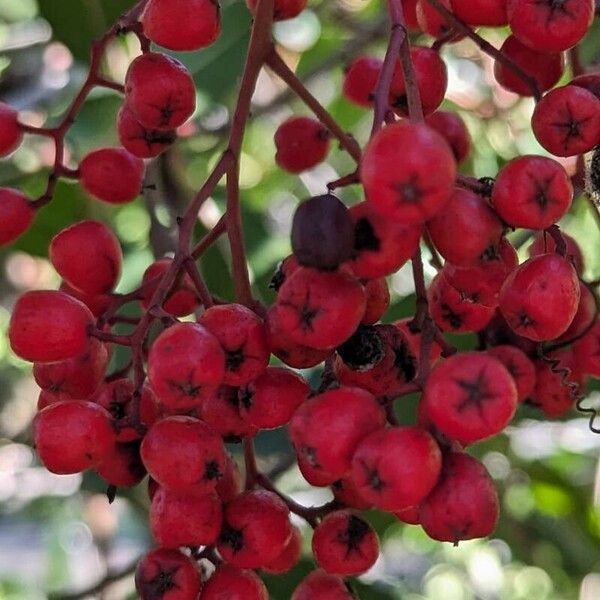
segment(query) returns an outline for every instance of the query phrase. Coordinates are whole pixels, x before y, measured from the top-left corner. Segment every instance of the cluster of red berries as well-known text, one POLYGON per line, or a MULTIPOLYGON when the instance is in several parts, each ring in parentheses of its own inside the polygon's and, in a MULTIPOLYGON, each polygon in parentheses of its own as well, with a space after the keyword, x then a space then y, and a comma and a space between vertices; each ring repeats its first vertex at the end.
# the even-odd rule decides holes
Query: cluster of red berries
MULTIPOLYGON (((94 469, 112 488, 138 485, 147 474, 151 531, 159 547, 142 558, 135 575, 138 592, 144 600, 267 600, 267 590, 255 571, 287 573, 300 559, 303 533, 289 520, 293 511, 313 525, 312 549, 318 568, 294 591, 293 600, 342 600, 354 597, 342 578, 365 573, 380 554, 377 534, 360 512, 372 508, 392 513, 405 523, 420 524, 433 539, 455 543, 492 534, 499 516, 498 494, 484 466, 464 450, 505 430, 521 402, 537 406, 547 417, 561 417, 573 408, 588 376, 600 377, 600 333, 595 294, 581 278, 584 264, 580 247, 554 224, 569 211, 575 190, 561 163, 539 155, 513 159, 489 182, 458 176, 458 166, 468 157, 472 141, 459 115, 437 110, 446 95, 447 71, 437 49, 415 45, 410 52, 415 76, 411 83, 399 60, 389 86, 387 125, 375 132, 363 151, 358 174, 367 199, 349 208, 330 192, 299 204, 292 223, 292 254, 282 262, 272 281, 278 299, 270 308, 230 303, 202 306, 200 289, 189 272, 175 276, 157 308, 154 300, 174 262, 160 259, 145 270, 139 290, 129 297, 163 324, 150 343, 113 334, 115 292, 124 258, 117 238, 102 222, 81 221, 55 235, 48 256, 63 282, 59 291, 28 291, 16 301, 9 328, 10 346, 19 357, 31 362, 41 392, 33 432, 38 456, 49 470, 60 475, 94 469), (224 444, 249 441, 260 431, 287 426, 302 476, 313 486, 330 487, 335 500, 324 507, 304 509, 280 493, 248 459, 245 490, 237 463, 224 444), (386 279, 416 255, 424 235, 445 261, 420 302, 414 319, 382 324, 391 299, 386 279), (133 339, 134 374, 107 374, 113 344, 133 339), (414 392, 422 392, 414 425, 400 425, 393 414, 394 401, 414 392), (538 232, 527 260, 521 264, 506 234, 517 227, 538 232), (444 338, 444 333, 479 333, 478 350, 457 354, 444 338), (314 391, 296 370, 324 364, 322 386, 314 391), (419 123, 410 113, 411 84, 420 94, 425 120, 419 123), (205 583, 196 562, 206 557, 218 567, 205 583)), ((132 62, 124 82, 125 100, 116 125, 123 148, 103 148, 85 156, 75 174, 91 196, 112 204, 130 201, 140 193, 145 162, 167 149, 195 108, 195 87, 189 72, 174 58, 148 50, 132 62)), ((593 0, 534 1, 500 0, 403 1, 407 24, 437 38, 458 39, 460 35, 433 5, 440 4, 467 25, 511 26, 513 33, 501 50, 545 91, 562 75, 562 52, 579 42, 592 24, 593 0)), ((547 150, 557 156, 578 156, 600 145, 600 75, 591 74, 548 92, 537 104, 532 121, 533 132, 547 150)), ((195 50, 212 44, 220 33, 219 7, 211 0, 149 0, 141 17, 144 36, 170 50, 195 50)), ((282 124, 275 135, 279 167, 296 174, 326 159, 333 133, 318 120, 296 116, 282 124)), ((343 89, 346 99, 364 108, 373 106, 384 61, 361 56, 347 69, 343 89)), ((30 226, 37 206, 15 189, 0 189, 0 245, 12 242, 30 226)), ((13 108, 0 104, 0 153, 5 156, 19 145, 24 131, 13 108)), ((500 60, 495 72, 500 84, 524 96, 533 90, 500 60)), ((291 18, 303 10, 306 1, 275 0, 275 19, 291 18)))

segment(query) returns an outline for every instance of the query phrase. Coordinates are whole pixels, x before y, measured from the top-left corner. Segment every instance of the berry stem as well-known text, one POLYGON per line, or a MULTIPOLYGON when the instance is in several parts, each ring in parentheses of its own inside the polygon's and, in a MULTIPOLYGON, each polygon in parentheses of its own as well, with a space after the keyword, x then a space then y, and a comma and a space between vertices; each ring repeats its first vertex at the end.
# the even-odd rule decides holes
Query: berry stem
POLYGON ((243 441, 243 446, 245 466, 246 473, 245 480, 245 490, 252 490, 256 485, 259 475, 256 460, 253 438, 245 438, 243 441))
POLYGON ((193 282, 199 297, 205 309, 210 308, 213 304, 213 300, 209 290, 195 262, 190 258, 185 261, 184 265, 185 269, 190 276, 193 282))

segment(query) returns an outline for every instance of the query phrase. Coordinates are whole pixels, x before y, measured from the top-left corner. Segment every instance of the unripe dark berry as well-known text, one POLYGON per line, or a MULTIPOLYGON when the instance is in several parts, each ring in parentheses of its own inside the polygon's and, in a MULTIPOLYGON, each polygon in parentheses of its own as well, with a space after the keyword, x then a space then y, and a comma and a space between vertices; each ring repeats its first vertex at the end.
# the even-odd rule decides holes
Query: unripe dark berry
POLYGON ((0 188, 0 247, 11 243, 21 236, 30 226, 35 216, 35 210, 28 197, 19 191, 11 188, 0 188))
POLYGON ((325 159, 330 149, 330 132, 318 121, 308 117, 291 117, 279 126, 275 134, 274 139, 277 150, 275 159, 280 168, 291 173, 299 173, 314 167, 325 159))
POLYGON ((17 111, 7 104, 0 102, 0 157, 5 157, 15 150, 22 143, 23 134, 18 121, 18 115, 17 111))

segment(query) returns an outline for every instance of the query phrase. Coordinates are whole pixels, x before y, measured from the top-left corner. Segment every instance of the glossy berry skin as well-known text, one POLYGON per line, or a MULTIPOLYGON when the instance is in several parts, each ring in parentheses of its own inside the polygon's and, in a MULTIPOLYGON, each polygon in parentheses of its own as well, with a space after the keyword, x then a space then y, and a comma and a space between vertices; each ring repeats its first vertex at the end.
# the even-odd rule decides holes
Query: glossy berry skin
POLYGON ((208 397, 222 382, 225 372, 225 355, 217 338, 201 325, 193 323, 180 323, 164 331, 155 341, 150 350, 148 361, 148 378, 161 404, 171 410, 187 409, 199 406, 204 398, 208 397))
POLYGON ((269 600, 267 588, 255 572, 250 570, 237 568, 227 564, 221 564, 212 575, 203 587, 199 600, 269 600))
POLYGON ((145 169, 143 161, 122 148, 104 148, 89 153, 80 163, 80 182, 85 191, 95 198, 111 204, 123 204, 133 200, 141 193, 145 169))
POLYGON ((192 115, 196 106, 196 94, 194 82, 188 70, 177 60, 162 54, 150 52, 137 57, 131 64, 125 78, 126 103, 141 124, 148 129, 163 130, 173 130, 187 121, 192 115))
POLYGON ((0 247, 10 244, 22 235, 30 226, 35 216, 35 209, 27 196, 15 189, 3 187, 0 190, 0 247))
POLYGON ((367 56, 362 56, 355 59, 346 69, 344 79, 342 92, 345 98, 354 104, 365 108, 373 105, 373 97, 380 73, 383 61, 377 57, 367 56))
POLYGON ((152 478, 165 488, 172 490, 184 490, 193 486, 198 491, 209 492, 215 489, 216 484, 225 471, 225 450, 220 436, 204 422, 191 417, 174 416, 157 421, 149 430, 142 441, 141 452, 142 459, 152 478))
POLYGON ((381 428, 364 439, 357 448, 352 460, 352 479, 363 499, 379 509, 387 511, 399 511, 418 504, 429 494, 438 481, 442 461, 440 449, 433 437, 427 432, 416 427, 395 427, 386 429, 381 428))
POLYGON ((144 159, 153 158, 159 155, 170 147, 177 137, 175 131, 169 130, 164 131, 148 129, 141 124, 126 104, 124 104, 119 111, 117 119, 117 131, 121 145, 129 152, 136 157, 144 159))
POLYGON ((353 258, 350 264, 353 271, 360 278, 375 278, 389 275, 400 269, 413 255, 419 243, 422 229, 419 225, 406 225, 382 215, 368 202, 362 202, 349 209, 354 225, 354 251, 353 258))
POLYGON ((315 530, 312 541, 312 551, 318 565, 328 573, 341 576, 353 576, 361 574, 370 569, 376 561, 379 554, 379 544, 377 535, 369 524, 352 511, 337 511, 327 515, 315 530))
MULTIPOLYGON (((411 51, 411 56, 415 73, 415 77, 425 115, 432 113, 439 107, 443 100, 447 90, 448 80, 447 69, 444 61, 436 50, 421 46, 412 46, 411 51)), ((397 61, 390 89, 389 100, 390 104, 396 113, 402 116, 408 116, 408 104, 406 84, 401 62, 397 61)))
POLYGON ((580 292, 580 298, 577 311, 574 318, 566 332, 557 339, 562 342, 571 341, 577 339, 582 335, 589 331, 597 316, 598 309, 596 299, 593 293, 587 285, 582 281, 579 282, 580 292))
POLYGON ((440 480, 437 486, 420 507, 419 516, 420 523, 428 535, 435 540, 450 542, 456 545, 461 541, 489 536, 495 529, 499 514, 499 500, 494 484, 485 467, 475 459, 464 453, 452 452, 444 456, 444 463, 440 480))
POLYGON ((225 372, 222 383, 235 386, 245 385, 260 375, 266 370, 269 359, 269 351, 264 322, 254 312, 240 304, 228 304, 210 307, 197 322, 216 337, 224 351, 225 357, 225 372))
POLYGON ((504 317, 514 332, 523 337, 536 341, 552 340, 565 333, 576 314, 580 298, 579 282, 574 268, 566 259, 556 254, 547 254, 532 258, 524 263, 507 278, 500 293, 499 306, 504 317))
POLYGON ((321 570, 311 572, 297 587, 292 594, 291 600, 354 600, 354 596, 341 578, 328 574, 321 570))
POLYGON ((101 478, 108 484, 121 488, 133 487, 140 483, 147 473, 141 460, 139 452, 139 442, 131 442, 129 443, 116 443, 100 463, 95 466, 96 471, 101 478))
POLYGON ((100 386, 109 362, 109 351, 105 344, 91 337, 87 346, 83 353, 64 361, 34 364, 33 373, 36 382, 42 389, 65 394, 73 399, 86 399, 93 395, 100 386))
POLYGON ((180 491, 171 491, 161 487, 153 495, 149 516, 150 526, 153 537, 159 545, 168 548, 177 548, 183 546, 196 546, 213 544, 219 536, 222 516, 222 504, 216 493, 199 492, 193 488, 180 491))
POLYGON ((292 527, 289 520, 289 509, 279 497, 269 491, 258 490, 244 493, 227 505, 224 511, 224 522, 217 546, 219 553, 226 562, 239 568, 257 568, 267 565, 280 556, 292 534, 292 527))
POLYGON ((302 267, 297 270, 284 284, 279 291, 277 302, 277 312, 281 328, 290 338, 299 344, 321 350, 326 350, 334 348, 342 343, 352 335, 363 318, 366 307, 366 299, 364 290, 359 281, 346 271, 341 269, 334 272, 319 271, 302 267))
POLYGON ((162 548, 158 548, 145 555, 138 563, 135 574, 135 584, 140 600, 189 600, 198 596, 201 586, 201 577, 197 566, 193 560, 179 551, 162 548))
POLYGON ((93 403, 84 401, 57 402, 45 408, 36 415, 33 424, 33 429, 36 451, 41 461, 50 472, 58 474, 68 474, 79 473, 100 463, 110 452, 115 442, 115 435, 110 422, 110 416, 103 408, 93 403))
POLYGON ((63 230, 52 239, 49 248, 49 257, 56 270, 69 285, 89 295, 98 295, 112 291, 120 277, 123 257, 121 248, 118 240, 114 233, 105 225, 97 221, 81 221, 63 230))
POLYGON ((286 573, 292 569, 300 560, 302 548, 302 534, 298 527, 292 525, 292 533, 282 553, 274 560, 262 567, 263 571, 270 574, 281 574, 286 573))
POLYGON ((517 404, 517 388, 514 380, 504 365, 498 360, 489 355, 475 352, 468 352, 455 355, 438 364, 431 374, 425 386, 420 409, 427 419, 435 428, 448 437, 464 445, 470 444, 490 437, 502 431, 513 417, 517 404))
MULTIPOLYGON (((416 358, 416 368, 418 371, 418 367, 421 353, 422 337, 422 332, 413 332, 411 329, 412 317, 408 317, 394 322, 392 325, 400 330, 409 346, 410 354, 416 358)), ((435 364, 440 357, 442 350, 439 344, 434 341, 431 346, 429 357, 430 363, 431 365, 435 364)))
POLYGON ((301 405, 294 415, 290 423, 289 434, 298 455, 303 457, 313 469, 325 471, 332 479, 325 484, 330 484, 349 472, 353 454, 360 442, 372 432, 382 427, 385 422, 384 411, 373 396, 361 388, 341 387, 317 395, 301 405), (322 423, 331 423, 331 428, 323 428, 322 423), (344 420, 339 418, 339 414, 345 414, 344 420))
MULTIPOLYGON (((561 231, 561 235, 566 243, 567 249, 566 257, 580 275, 582 274, 585 268, 583 253, 576 240, 567 234, 561 231)), ((533 244, 529 247, 528 252, 529 256, 532 257, 548 253, 553 253, 556 249, 556 244, 554 240, 550 235, 540 232, 534 240, 533 244)))
POLYGON ((274 140, 277 152, 275 158, 276 162, 280 168, 290 173, 297 174, 312 168, 322 162, 326 157, 330 148, 330 132, 318 121, 308 117, 291 117, 281 124, 275 133, 274 140))
POLYGON ((0 102, 0 157, 5 157, 15 150, 22 143, 23 134, 18 121, 18 112, 7 104, 0 102))
POLYGON ((592 92, 572 84, 549 91, 536 106, 532 119, 532 128, 537 139, 544 148, 556 156, 573 156, 586 153, 600 143, 600 100, 592 92))
POLYGON ((387 311, 390 305, 391 300, 389 288, 386 279, 382 277, 381 278, 368 280, 364 285, 366 300, 366 309, 361 323, 367 325, 372 325, 379 321, 387 311))
POLYGON ((366 147, 361 165, 361 178, 367 198, 374 208, 387 217, 406 224, 420 223, 433 217, 449 199, 453 189, 456 176, 456 161, 447 143, 437 132, 425 125, 411 123, 407 121, 401 121, 381 129, 372 139, 366 147), (406 154, 402 163, 398 162, 398 148, 412 148, 411 152, 406 154), (437 167, 432 170, 433 163, 437 167))
POLYGON ((507 9, 510 27, 514 35, 523 43, 530 47, 543 52, 558 52, 566 50, 574 46, 585 36, 593 21, 595 5, 593 0, 545 0, 541 1, 533 0, 508 0, 507 9))
POLYGON ((534 364, 523 351, 514 346, 508 345, 500 345, 487 350, 487 353, 501 362, 506 368, 512 377, 515 383, 517 391, 517 400, 522 403, 529 397, 535 387, 536 379, 536 373, 534 364))
POLYGON ((20 357, 31 362, 54 362, 72 358, 85 352, 88 342, 87 330, 93 323, 93 316, 87 307, 79 301, 61 292, 55 291, 30 291, 22 295, 17 301, 13 310, 9 327, 9 337, 12 350, 20 357))
POLYGON ((600 378, 600 321, 597 320, 595 324, 588 333, 574 344, 573 349, 575 359, 580 370, 584 373, 596 378, 600 378))
MULTIPOLYGON (((307 6, 308 0, 274 0, 274 21, 279 21, 293 18, 299 15, 307 6)), ((255 12, 259 0, 246 0, 246 3, 251 12, 255 12)))
MULTIPOLYGON (((545 53, 528 47, 521 43, 516 37, 510 35, 499 50, 509 58, 536 81, 540 91, 545 91, 553 87, 561 78, 564 68, 564 60, 561 53, 545 53)), ((525 97, 532 96, 533 92, 531 88, 509 68, 498 61, 494 65, 494 75, 499 84, 508 90, 525 97)))
POLYGON ((492 203, 496 211, 505 222, 512 226, 539 230, 548 228, 562 217, 570 208, 573 196, 573 188, 567 173, 560 163, 549 158, 529 155, 514 159, 502 168, 496 180, 492 194, 492 203))
POLYGON ((427 229, 436 248, 445 259, 456 265, 468 266, 476 262, 487 249, 498 245, 502 236, 504 227, 502 223, 494 211, 482 197, 469 190, 456 187, 449 201, 427 224, 427 229), (461 232, 461 238, 457 241, 456 234, 457 230, 461 232))
POLYGON ((463 163, 470 153, 472 144, 470 134, 463 119, 457 113, 446 111, 436 111, 426 117, 426 124, 443 136, 451 148, 458 165, 463 163))
POLYGON ((259 377, 240 390, 240 412, 243 419, 258 429, 273 429, 287 424, 298 407, 309 398, 310 388, 306 381, 298 374, 286 368, 271 366, 259 377))
POLYGON ((217 432, 226 442, 237 442, 257 434, 257 428, 243 418, 240 411, 241 405, 241 396, 239 388, 223 385, 218 388, 203 401, 199 409, 199 413, 202 419, 217 432))
POLYGON ((507 25, 508 20, 506 0, 450 0, 452 11, 458 18, 468 24, 478 26, 490 26, 495 27, 507 25))
POLYGON ((311 455, 298 454, 297 457, 298 466, 303 478, 312 486, 317 487, 327 487, 336 481, 336 476, 322 469, 318 464, 315 467, 311 455))
POLYGON ((220 11, 218 3, 211 0, 150 0, 142 15, 142 22, 144 34, 153 42, 167 49, 177 51, 194 51, 208 46, 215 42, 221 32, 220 11))

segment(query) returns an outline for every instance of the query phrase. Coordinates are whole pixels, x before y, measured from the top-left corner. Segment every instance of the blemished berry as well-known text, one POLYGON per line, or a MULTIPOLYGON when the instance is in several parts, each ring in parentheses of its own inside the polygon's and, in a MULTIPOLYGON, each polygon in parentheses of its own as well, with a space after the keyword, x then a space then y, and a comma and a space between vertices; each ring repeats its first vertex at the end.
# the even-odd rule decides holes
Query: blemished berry
POLYGON ((588 285, 581 281, 579 282, 580 292, 580 298, 577 311, 574 318, 566 332, 557 339, 562 342, 575 340, 588 331, 589 331, 596 318, 598 310, 596 298, 588 285))
POLYGON ((186 122, 192 115, 196 106, 196 92, 194 82, 189 72, 182 63, 171 57, 157 53, 149 52, 138 57, 131 64, 125 77, 126 103, 141 124, 148 129, 165 130, 173 130, 186 122))
POLYGON ((419 513, 419 522, 430 537, 436 540, 450 542, 456 545, 461 541, 490 536, 495 529, 499 514, 499 500, 493 481, 484 466, 477 460, 464 453, 452 452, 445 456, 440 481, 434 490, 420 506, 419 513))
POLYGON ((400 511, 394 512, 394 516, 400 521, 407 524, 414 525, 418 525, 420 522, 420 510, 418 506, 417 506, 404 509, 400 511))
MULTIPOLYGON (((401 331, 409 346, 411 355, 415 357, 417 361, 417 371, 421 352, 422 338, 422 332, 413 332, 411 328, 412 317, 408 317, 394 322, 393 325, 401 331)), ((434 341, 431 345, 429 358, 432 365, 440 358, 442 349, 438 343, 434 341)))
POLYGON ((242 492, 242 476, 236 460, 230 453, 226 452, 225 455, 225 465, 224 472, 217 482, 215 490, 224 504, 230 502, 242 492))
POLYGON ((244 420, 259 429, 272 429, 280 427, 288 423, 297 408, 308 399, 310 388, 308 384, 300 375, 289 369, 271 366, 260 376, 239 391, 240 405, 240 414, 244 420))
POLYGON ((317 564, 328 573, 341 576, 353 576, 361 574, 370 569, 376 561, 379 554, 379 544, 377 535, 370 525, 353 511, 346 510, 334 512, 325 517, 315 530, 312 540, 312 549, 317 564))
POLYGON ((371 504, 362 498, 356 485, 351 476, 349 476, 336 481, 330 486, 336 500, 344 506, 358 510, 367 510, 373 507, 371 504))
POLYGON ((274 140, 277 151, 275 158, 276 162, 280 168, 290 173, 297 174, 314 167, 325 159, 330 149, 330 132, 318 121, 309 117, 291 117, 281 124, 275 133, 274 140))
POLYGON ((438 430, 449 438, 465 445, 488 438, 502 431, 513 417, 517 406, 517 390, 515 382, 508 370, 501 361, 486 354, 474 352, 466 352, 450 357, 436 366, 426 383, 421 401, 421 409, 427 420, 438 430))
POLYGON ((95 466, 96 471, 100 477, 110 485, 118 487, 133 487, 140 483, 147 474, 140 457, 138 441, 128 443, 116 443, 100 463, 95 466))
POLYGON ((81 291, 85 294, 93 296, 111 292, 116 285, 120 277, 123 257, 121 247, 115 234, 103 223, 96 221, 81 221, 61 231, 51 240, 49 248, 49 257, 56 270, 69 285, 81 291))
MULTIPOLYGON (((579 274, 583 273, 585 266, 583 254, 581 249, 575 239, 561 231, 561 234, 566 244, 567 248, 566 256, 573 265, 579 274)), ((540 232, 536 237, 528 250, 529 257, 537 256, 548 253, 553 253, 556 249, 556 244, 553 238, 544 232, 540 232)))
POLYGON ((402 222, 393 220, 381 214, 368 202, 362 202, 350 208, 350 213, 354 223, 354 251, 352 260, 350 264, 353 272, 360 278, 375 278, 389 275, 397 271, 412 257, 418 246, 422 230, 419 225, 406 225, 402 222))
POLYGON ((5 157, 14 151, 21 143, 23 138, 23 134, 18 121, 18 112, 10 106, 0 101, 0 157, 5 157))
POLYGON ((281 555, 292 534, 292 528, 289 518, 289 510, 285 503, 274 493, 263 490, 244 492, 225 507, 223 526, 217 545, 218 552, 226 562, 239 568, 257 568, 267 565, 281 555))
POLYGON ((41 461, 48 470, 57 474, 69 474, 78 473, 101 463, 108 455, 116 441, 115 433, 111 425, 109 414, 101 407, 91 402, 83 401, 56 402, 40 411, 36 416, 33 423, 33 433, 36 451, 41 461))
POLYGON ((193 323, 181 323, 173 326, 163 332, 153 343, 148 358, 148 374, 149 380, 161 404, 171 410, 196 408, 222 383, 225 372, 225 353, 216 337, 201 325, 193 323))
POLYGON ((158 421, 152 425, 142 441, 141 454, 145 466, 154 480, 164 487, 171 490, 183 490, 193 486, 198 491, 210 492, 215 489, 217 483, 225 471, 225 450, 220 436, 203 421, 191 417, 181 416, 173 416, 158 421))
POLYGON ((330 390, 315 396, 300 406, 291 420, 289 430, 291 439, 298 455, 304 457, 311 467, 328 473, 333 478, 325 484, 330 484, 350 471, 353 454, 362 440, 372 432, 382 427, 385 422, 385 413, 374 397, 366 391, 359 388, 341 387, 334 390, 330 390), (322 424, 336 422, 335 433, 321 426, 322 424), (338 415, 344 413, 345 419, 339 419, 338 415))
POLYGON ((80 181, 83 188, 93 197, 105 202, 113 204, 123 204, 131 201, 141 194, 145 169, 143 161, 122 148, 104 148, 88 153, 80 164, 80 181))
MULTIPOLYGON (((192 313, 198 305, 198 300, 194 285, 189 275, 186 273, 177 278, 176 282, 162 307, 165 311, 177 317, 185 316, 192 313)), ((171 266, 172 260, 168 258, 164 258, 156 261, 149 266, 144 273, 141 284, 145 287, 142 293, 141 304, 147 310, 150 306, 154 295, 160 283, 160 279, 171 266)))
POLYGON ((465 161, 470 153, 472 144, 470 134, 463 119, 456 112, 442 111, 436 111, 426 117, 426 124, 444 137, 452 150, 457 163, 460 165, 465 161))
POLYGON ((327 272, 301 267, 280 288, 276 305, 280 327, 293 340, 302 345, 322 350, 335 348, 351 336, 363 318, 366 307, 366 299, 364 290, 360 282, 347 271, 341 269, 333 272, 327 272))
POLYGON ((311 573, 297 586, 292 595, 291 600, 355 600, 354 596, 341 578, 327 573, 321 570, 316 570, 311 573))
POLYGON ((354 104, 363 107, 370 107, 373 103, 373 99, 383 62, 382 60, 376 57, 368 56, 362 56, 355 59, 347 68, 345 72, 343 87, 343 94, 345 98, 354 104))
POLYGON ((269 360, 269 351, 264 321, 249 309, 240 304, 226 304, 211 307, 199 318, 198 323, 207 329, 218 341, 222 347, 225 355, 225 373, 223 379, 223 384, 238 386, 245 385, 260 375, 266 370, 269 360))
MULTIPOLYGON (((519 41, 515 36, 511 35, 505 41, 500 49, 503 54, 509 58, 526 73, 535 80, 540 91, 545 91, 553 87, 561 78, 564 68, 564 59, 562 53, 549 53, 530 48, 519 41)), ((494 75, 499 84, 508 90, 522 96, 534 96, 533 91, 528 84, 506 65, 497 60, 494 64, 494 75)))
POLYGON ((325 270, 334 270, 351 257, 353 251, 354 225, 349 210, 340 200, 331 194, 313 197, 299 204, 293 217, 291 236, 292 248, 298 263, 302 266, 325 270))
POLYGON ((600 100, 592 92, 572 84, 549 91, 536 106, 532 119, 532 129, 537 139, 546 150, 555 155, 564 157, 583 154, 591 150, 600 143, 600 100))
POLYGON ((502 314, 514 332, 523 337, 536 341, 552 340, 565 333, 575 316, 580 298, 579 283, 575 269, 568 260, 556 254, 546 254, 529 259, 509 275, 503 286, 500 294, 499 305, 502 314))
POLYGON ((11 243, 21 236, 31 225, 35 217, 35 210, 33 204, 26 195, 15 189, 3 187, 0 190, 0 247, 11 243))
POLYGON ((179 551, 174 549, 158 548, 144 555, 137 566, 135 574, 135 584, 140 600, 187 600, 198 597, 202 582, 199 568, 193 560, 179 551))
POLYGON ((600 378, 600 321, 597 320, 595 324, 589 332, 574 344, 573 349, 576 362, 582 372, 596 378, 600 378))
POLYGON ((529 397, 535 387, 536 379, 535 367, 533 363, 525 353, 517 347, 509 345, 501 345, 489 349, 487 353, 500 361, 506 368, 512 377, 515 383, 517 391, 517 400, 522 403, 529 397))
POLYGON ((82 353, 72 358, 62 361, 46 363, 36 363, 33 367, 33 374, 37 384, 43 389, 56 393, 60 392, 74 399, 86 399, 92 396, 100 386, 109 362, 109 352, 107 346, 94 338, 90 338, 87 346, 82 353))
POLYGON ((368 202, 385 216, 406 224, 421 223, 433 217, 449 199, 454 187, 456 175, 456 162, 452 152, 445 140, 434 130, 423 124, 414 124, 407 121, 401 121, 381 129, 371 140, 365 150, 361 164, 361 178, 368 202), (398 162, 398 148, 411 148, 411 152, 406 154, 403 161, 398 162))
POLYGON ((173 491, 160 487, 153 495, 149 516, 150 526, 153 537, 159 545, 168 548, 177 548, 183 546, 200 546, 213 544, 218 538, 221 526, 222 512, 222 504, 216 492, 207 493, 198 491, 194 488, 178 491, 173 491))
POLYGON ((142 15, 142 22, 144 33, 150 40, 162 47, 176 51, 194 51, 208 46, 215 42, 221 32, 220 11, 219 4, 214 0, 150 0, 142 15))
MULTIPOLYGON (((440 13, 431 5, 425 0, 417 0, 416 13, 418 23, 422 31, 436 38, 444 38, 452 32, 452 27, 440 13)), ((451 10, 451 0, 441 0, 441 2, 447 10, 451 10)), ((460 38, 462 36, 457 36, 453 41, 460 38)))
POLYGON ((291 254, 278 264, 277 268, 269 283, 269 287, 277 292, 285 282, 300 265, 299 264, 295 256, 291 254))
POLYGON ((503 233, 504 226, 494 211, 482 197, 471 191, 456 187, 449 201, 432 219, 427 222, 427 229, 436 248, 445 259, 458 266, 466 266, 474 264, 488 248, 498 246, 503 233), (457 230, 461 232, 460 240, 455 239, 457 230))
MULTIPOLYGON (((417 86, 419 90, 423 110, 426 115, 434 112, 441 105, 447 90, 448 80, 447 69, 444 61, 436 50, 421 46, 412 46, 411 55, 417 86)), ((402 116, 408 116, 408 103, 405 77, 400 62, 397 60, 389 94, 389 103, 396 113, 402 116)))
POLYGON ((487 26, 498 27, 507 25, 508 19, 506 0, 450 0, 452 11, 458 18, 468 24, 478 26, 487 26))
POLYGON ((83 303, 61 292, 55 291, 30 291, 22 295, 17 301, 13 310, 9 327, 9 336, 11 348, 19 357, 31 362, 55 362, 72 358, 85 352, 88 342, 88 329, 93 323, 93 315, 83 303))
POLYGON ((257 428, 243 418, 240 411, 242 403, 239 388, 223 385, 203 400, 199 410, 200 417, 215 430, 222 437, 228 442, 237 442, 257 434, 257 428))
POLYGON ((391 300, 389 287, 385 278, 369 279, 364 285, 366 300, 366 309, 361 324, 368 325, 376 324, 386 313, 390 305, 391 300))
POLYGON ((292 533, 282 553, 274 560, 268 564, 263 566, 262 570, 270 574, 282 574, 291 570, 300 560, 302 548, 302 535, 300 530, 297 526, 292 526, 292 533))
POLYGON ((90 295, 84 293, 63 281, 58 290, 80 301, 87 306, 94 316, 97 317, 101 316, 109 307, 113 301, 112 296, 108 294, 90 295))
POLYGON ((352 459, 352 479, 363 499, 381 510, 396 512, 418 504, 429 494, 438 481, 442 460, 440 448, 435 440, 428 432, 416 427, 394 427, 389 429, 380 428, 362 441, 356 450, 352 459))
POLYGON ((505 222, 512 226, 539 230, 548 228, 566 214, 570 207, 573 197, 573 186, 563 166, 555 160, 540 156, 528 155, 514 159, 502 168, 496 180, 492 194, 492 203, 496 211, 505 222))
POLYGON ((166 151, 177 138, 176 132, 172 130, 156 130, 148 129, 141 124, 128 106, 124 104, 119 111, 117 119, 117 131, 121 145, 129 152, 136 157, 144 159, 153 158, 166 151))
MULTIPOLYGON (((308 0, 274 0, 274 20, 277 21, 285 20, 293 18, 299 15, 307 6, 308 0)), ((257 7, 258 0, 245 0, 250 11, 254 13, 257 7)))
POLYGON ((568 84, 581 87, 592 93, 600 100, 600 74, 594 73, 588 73, 573 78, 568 84))
POLYGON ((591 26, 594 16, 595 5, 593 0, 507 0, 507 9, 509 24, 514 35, 523 43, 530 47, 543 52, 559 52, 575 46, 585 35, 591 26))
POLYGON ((254 571, 245 569, 241 569, 225 563, 220 565, 203 587, 199 600, 270 600, 266 586, 254 571))

